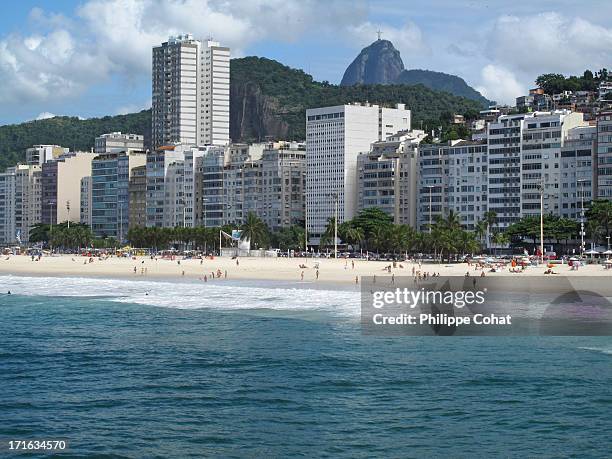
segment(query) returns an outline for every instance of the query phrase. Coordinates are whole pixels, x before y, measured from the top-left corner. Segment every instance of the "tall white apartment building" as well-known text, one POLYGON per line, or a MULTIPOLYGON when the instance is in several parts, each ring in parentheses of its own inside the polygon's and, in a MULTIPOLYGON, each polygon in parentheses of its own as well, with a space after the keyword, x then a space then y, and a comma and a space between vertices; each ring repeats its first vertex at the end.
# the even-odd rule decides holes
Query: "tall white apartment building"
POLYGON ((230 48, 221 46, 218 42, 206 41, 202 48, 200 69, 201 81, 199 85, 199 104, 198 145, 225 145, 229 143, 230 103, 230 48))
POLYGON ((521 146, 524 115, 502 115, 494 122, 489 123, 487 132, 488 150, 488 210, 496 213, 496 228, 503 229, 516 222, 521 218, 521 146))
POLYGON ((153 47, 152 87, 152 148, 179 143, 189 145, 203 145, 207 144, 224 145, 229 142, 229 71, 230 49, 212 41, 202 42, 188 34, 172 37, 161 46, 153 47))
POLYGON ((409 130, 411 125, 411 112, 402 104, 398 104, 394 109, 384 108, 374 105, 353 104, 311 109, 306 111, 306 158, 307 166, 306 189, 306 215, 308 232, 312 234, 315 240, 324 232, 329 218, 335 215, 336 199, 338 206, 338 223, 354 218, 358 205, 358 182, 357 159, 360 153, 369 151, 371 143, 382 140, 400 131, 409 130))
POLYGON ((95 138, 95 153, 99 154, 138 151, 144 151, 144 135, 130 134, 118 132, 113 132, 111 133, 103 134, 95 138))

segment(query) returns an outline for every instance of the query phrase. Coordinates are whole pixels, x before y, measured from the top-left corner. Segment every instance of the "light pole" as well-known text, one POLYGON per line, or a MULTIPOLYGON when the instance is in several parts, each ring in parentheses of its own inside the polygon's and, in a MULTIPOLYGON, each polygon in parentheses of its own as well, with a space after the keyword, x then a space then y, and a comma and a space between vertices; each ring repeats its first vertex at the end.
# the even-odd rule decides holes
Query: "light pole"
POLYGON ((581 227, 580 229, 581 241, 580 254, 583 258, 584 246, 584 235, 585 237, 584 224, 584 184, 586 181, 586 179, 579 179, 578 182, 580 184, 581 204, 581 215, 580 222, 581 227))
POLYGON ((543 230, 544 226, 543 219, 544 211, 543 207, 544 187, 544 183, 543 178, 540 185, 540 243, 540 253, 541 251, 540 257, 542 265, 544 261, 544 232, 543 230))
POLYGON ((434 185, 428 185, 427 187, 429 190, 429 233, 431 233, 432 229, 432 190, 434 187, 434 185))
POLYGON ((609 252, 610 248, 610 236, 606 236, 607 242, 607 249, 609 252))

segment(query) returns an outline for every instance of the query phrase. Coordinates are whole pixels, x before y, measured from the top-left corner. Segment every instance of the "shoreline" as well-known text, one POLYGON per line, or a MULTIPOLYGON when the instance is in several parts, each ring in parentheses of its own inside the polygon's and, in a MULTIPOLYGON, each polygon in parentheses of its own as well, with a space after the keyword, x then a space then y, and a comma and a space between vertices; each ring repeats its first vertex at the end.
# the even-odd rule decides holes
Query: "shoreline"
MULTIPOLYGON (((69 255, 47 256, 33 262, 27 255, 13 255, 0 257, 0 275, 39 277, 71 277, 131 280, 140 280, 195 283, 206 282, 219 283, 225 281, 257 281, 278 282, 296 288, 346 288, 360 284, 363 276, 375 276, 382 281, 396 277, 412 277, 414 273, 436 273, 442 276, 464 276, 468 271, 472 277, 479 277, 483 271, 465 263, 447 264, 441 263, 419 264, 411 262, 398 262, 396 268, 386 269, 393 262, 352 259, 254 258, 239 258, 235 260, 228 258, 173 260, 147 257, 95 259, 91 263, 87 257, 69 255)), ((579 276, 612 277, 612 270, 607 270, 601 265, 586 265, 573 272, 568 265, 555 265, 553 270, 556 274, 550 277, 559 278, 579 276)), ((485 268, 485 277, 506 277, 529 278, 544 276, 545 266, 527 267, 522 273, 511 273, 506 267, 493 273, 485 268)))

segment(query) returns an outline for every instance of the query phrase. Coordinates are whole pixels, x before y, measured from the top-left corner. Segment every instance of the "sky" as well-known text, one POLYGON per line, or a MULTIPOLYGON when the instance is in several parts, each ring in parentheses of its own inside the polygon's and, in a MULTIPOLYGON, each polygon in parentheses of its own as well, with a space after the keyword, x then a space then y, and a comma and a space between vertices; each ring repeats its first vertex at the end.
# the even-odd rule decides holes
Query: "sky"
POLYGON ((339 83, 346 68, 361 50, 375 40, 377 29, 400 51, 405 67, 433 70, 458 75, 488 98, 503 103, 512 103, 534 85, 534 78, 543 73, 581 74, 586 69, 612 68, 612 1, 607 0, 198 0, 22 0, 3 3, 0 19, 0 125, 59 115, 90 117, 128 113, 151 107, 151 48, 167 40, 168 36, 186 32, 203 39, 211 37, 232 49, 233 58, 251 55, 268 57, 312 74, 316 80, 339 83))

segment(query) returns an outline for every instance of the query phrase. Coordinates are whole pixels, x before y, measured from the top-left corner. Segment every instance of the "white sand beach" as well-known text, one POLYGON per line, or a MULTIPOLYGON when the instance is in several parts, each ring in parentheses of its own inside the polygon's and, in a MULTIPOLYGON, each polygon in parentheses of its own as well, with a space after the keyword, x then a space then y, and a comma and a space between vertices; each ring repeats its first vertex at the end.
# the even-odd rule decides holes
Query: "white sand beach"
MULTIPOLYGON (((356 277, 377 275, 381 277, 400 276, 413 276, 413 267, 416 272, 433 274, 462 276, 469 272, 471 276, 480 276, 482 271, 474 266, 469 266, 465 263, 451 264, 425 263, 421 265, 411 262, 398 262, 390 273, 386 268, 393 263, 386 261, 369 261, 357 259, 252 258, 239 258, 238 262, 229 258, 199 259, 153 259, 149 257, 125 258, 112 257, 105 259, 93 258, 91 262, 86 257, 74 255, 46 256, 37 261, 25 255, 13 255, 0 257, 0 275, 46 276, 67 277, 96 277, 130 279, 166 279, 205 280, 212 280, 212 273, 215 272, 215 281, 226 279, 237 280, 298 281, 322 283, 356 284, 356 277)), ((577 270, 571 270, 569 265, 554 265, 553 272, 560 276, 612 276, 612 270, 606 270, 603 265, 586 265, 577 270)), ((547 266, 527 267, 522 273, 511 273, 508 266, 492 273, 485 267, 485 276, 515 276, 520 277, 545 274, 547 266)))

